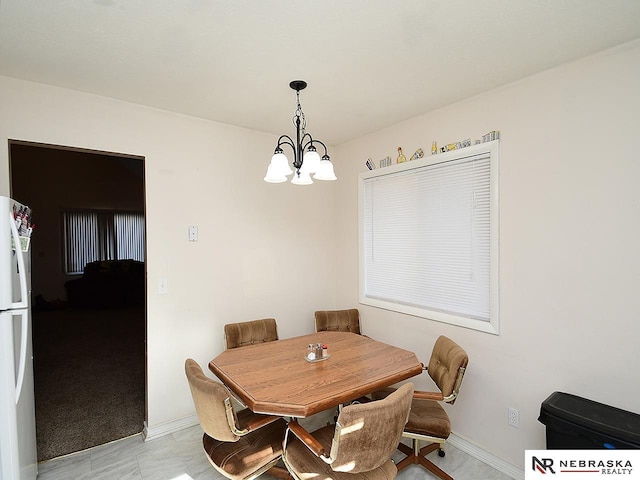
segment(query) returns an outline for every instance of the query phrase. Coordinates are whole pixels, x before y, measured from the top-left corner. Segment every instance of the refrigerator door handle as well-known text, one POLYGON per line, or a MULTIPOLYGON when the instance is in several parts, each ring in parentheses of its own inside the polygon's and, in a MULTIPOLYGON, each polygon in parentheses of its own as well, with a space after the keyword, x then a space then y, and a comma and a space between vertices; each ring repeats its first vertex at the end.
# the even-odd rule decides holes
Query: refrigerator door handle
POLYGON ((16 378, 15 400, 17 405, 20 398, 22 387, 23 387, 25 371, 27 359, 27 350, 29 315, 29 310, 23 310, 20 312, 21 320, 20 353, 17 380, 16 378))
POLYGON ((17 257, 19 274, 20 287, 21 297, 20 301, 12 303, 12 308, 28 308, 27 273, 25 270, 25 264, 19 235, 12 213, 9 211, 9 222, 17 257))

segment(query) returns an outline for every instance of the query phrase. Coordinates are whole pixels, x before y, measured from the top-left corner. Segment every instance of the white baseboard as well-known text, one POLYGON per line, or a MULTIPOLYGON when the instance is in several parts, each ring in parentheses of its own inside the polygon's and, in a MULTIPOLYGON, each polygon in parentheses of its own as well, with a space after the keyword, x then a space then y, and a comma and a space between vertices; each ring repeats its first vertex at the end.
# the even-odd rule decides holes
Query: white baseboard
POLYGON ((447 443, 453 446, 484 463, 507 475, 516 480, 524 480, 524 471, 512 464, 501 459, 454 433, 453 432, 447 440, 447 443))
POLYGON ((186 417, 157 425, 149 426, 145 420, 142 434, 143 438, 145 442, 151 440, 170 434, 195 425, 199 424, 198 417, 194 414, 186 417))

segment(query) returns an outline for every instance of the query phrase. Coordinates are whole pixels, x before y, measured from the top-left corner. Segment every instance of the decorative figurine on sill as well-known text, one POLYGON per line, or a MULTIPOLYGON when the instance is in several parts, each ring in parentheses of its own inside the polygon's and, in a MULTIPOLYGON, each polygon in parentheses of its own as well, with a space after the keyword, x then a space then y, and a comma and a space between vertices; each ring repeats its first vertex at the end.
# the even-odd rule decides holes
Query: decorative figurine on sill
POLYGON ((422 148, 420 148, 416 150, 416 151, 410 158, 411 161, 419 159, 424 157, 424 153, 422 148))
POLYGON ((388 156, 379 161, 381 169, 382 168, 384 167, 391 166, 392 164, 392 160, 390 156, 388 156))
POLYGON ((406 158, 403 153, 401 147, 398 147, 397 152, 398 150, 397 164, 406 162, 406 158))
POLYGON ((437 142, 435 141, 433 141, 432 145, 431 154, 434 155, 438 153, 437 142))

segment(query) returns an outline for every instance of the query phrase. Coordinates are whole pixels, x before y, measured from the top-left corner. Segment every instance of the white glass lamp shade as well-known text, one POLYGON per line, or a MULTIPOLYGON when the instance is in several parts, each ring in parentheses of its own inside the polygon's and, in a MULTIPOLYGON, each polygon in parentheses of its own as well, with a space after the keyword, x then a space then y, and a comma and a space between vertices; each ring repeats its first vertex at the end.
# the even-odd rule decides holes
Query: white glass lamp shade
POLYGON ((318 168, 313 178, 317 180, 329 181, 333 180, 337 180, 334 170, 332 162, 327 158, 322 160, 321 160, 318 168))
POLYGON ((264 176, 264 181, 270 183, 282 183, 287 181, 287 177, 280 171, 276 165, 275 166, 273 162, 269 164, 267 172, 265 178, 264 176))
POLYGON ((301 168, 301 172, 306 172, 304 173, 310 174, 315 173, 319 167, 320 161, 320 157, 315 149, 311 149, 304 153, 303 159, 303 163, 301 168))
POLYGON ((280 151, 280 152, 274 154, 271 160, 271 165, 273 165, 276 170, 276 173, 284 175, 284 176, 291 175, 293 172, 289 165, 289 161, 285 154, 280 151))
POLYGON ((295 171, 291 182, 291 183, 297 185, 309 185, 313 183, 309 174, 310 173, 304 172, 301 169, 300 173, 296 172, 295 171))

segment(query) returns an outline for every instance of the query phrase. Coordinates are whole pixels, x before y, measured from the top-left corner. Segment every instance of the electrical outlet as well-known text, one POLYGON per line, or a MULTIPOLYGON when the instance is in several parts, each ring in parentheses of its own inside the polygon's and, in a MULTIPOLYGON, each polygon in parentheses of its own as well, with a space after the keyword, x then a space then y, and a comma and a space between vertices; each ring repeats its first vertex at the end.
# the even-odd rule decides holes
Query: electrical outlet
POLYGON ((197 242, 198 240, 198 227, 196 226, 189 226, 189 241, 192 242, 197 242))
POLYGON ((519 428, 519 412, 517 409, 509 407, 508 410, 508 424, 516 428, 519 428))

